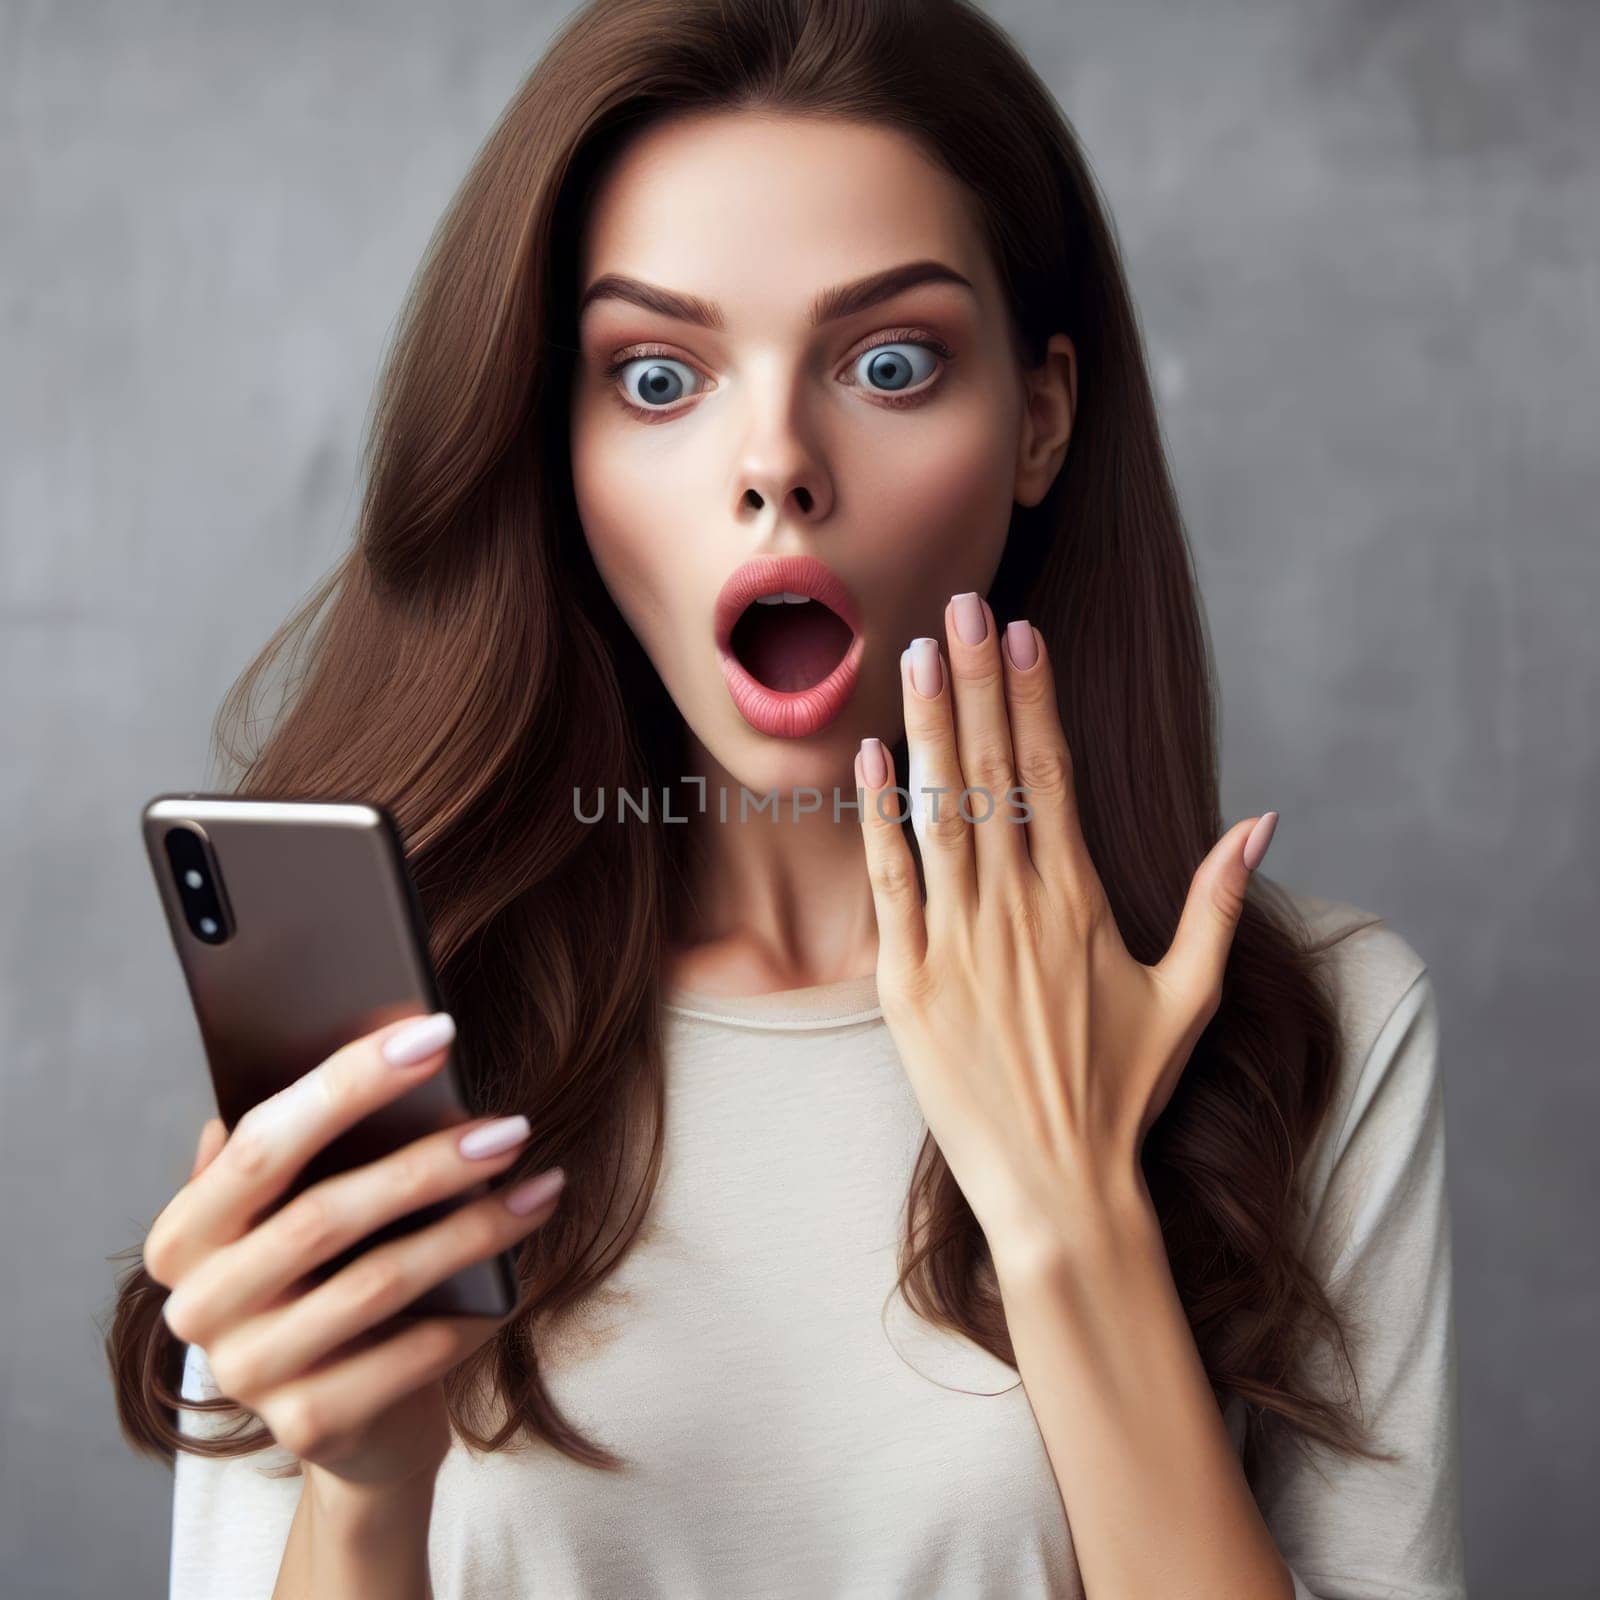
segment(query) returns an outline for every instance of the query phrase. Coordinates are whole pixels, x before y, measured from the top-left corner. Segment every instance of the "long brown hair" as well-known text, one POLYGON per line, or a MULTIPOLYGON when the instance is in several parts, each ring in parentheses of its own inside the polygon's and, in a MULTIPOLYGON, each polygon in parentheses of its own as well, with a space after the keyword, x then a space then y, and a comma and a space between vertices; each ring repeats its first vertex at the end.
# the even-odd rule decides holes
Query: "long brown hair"
MULTIPOLYGON (((975 195, 1009 301, 1017 358, 1036 365, 1051 332, 1073 337, 1081 369, 1078 419, 1065 465, 1043 502, 1015 512, 990 599, 998 617, 1028 616, 1049 641, 1085 834, 1131 954, 1154 963, 1171 943, 1195 868, 1221 833, 1210 654, 1137 328, 1113 234, 1072 128, 1008 37, 968 0, 595 0, 569 19, 494 127, 438 227, 411 289, 378 392, 357 541, 332 573, 269 641, 221 705, 214 738, 251 796, 376 799, 401 822, 475 1114, 525 1112, 535 1132, 514 1177, 560 1163, 570 1176, 560 1207, 521 1249, 526 1310, 446 1380, 456 1429, 480 1449, 501 1449, 524 1427, 577 1460, 615 1470, 627 1462, 575 1431, 555 1407, 540 1374, 537 1331, 600 1284, 632 1243, 653 1195, 663 1145, 662 958, 684 869, 677 831, 655 820, 601 829, 575 819, 573 789, 652 789, 674 780, 682 721, 593 570, 571 495, 566 408, 576 342, 574 267, 585 199, 623 141, 655 118, 681 110, 749 109, 890 125, 913 138, 975 195), (289 667, 269 736, 248 752, 235 741, 273 664, 289 667), (481 1379, 504 1405, 497 1427, 481 1404, 481 1379)), ((1370 1455, 1343 1401, 1305 1390, 1295 1374, 1310 1343, 1327 1338, 1349 1365, 1337 1316, 1296 1246, 1301 1160, 1329 1105, 1342 1040, 1320 956, 1289 895, 1257 875, 1231 951, 1221 1005, 1144 1149, 1144 1166, 1183 1303, 1215 1392, 1247 1403, 1246 1467, 1266 1425, 1370 1455)), ((920 1153, 905 1211, 899 1282, 914 1310, 1016 1365, 983 1235, 930 1135, 920 1153)), ((107 1342, 124 1432, 143 1451, 240 1454, 271 1442, 264 1425, 201 1442, 176 1430, 183 1351, 160 1315, 165 1293, 136 1262, 121 1278, 107 1342)))

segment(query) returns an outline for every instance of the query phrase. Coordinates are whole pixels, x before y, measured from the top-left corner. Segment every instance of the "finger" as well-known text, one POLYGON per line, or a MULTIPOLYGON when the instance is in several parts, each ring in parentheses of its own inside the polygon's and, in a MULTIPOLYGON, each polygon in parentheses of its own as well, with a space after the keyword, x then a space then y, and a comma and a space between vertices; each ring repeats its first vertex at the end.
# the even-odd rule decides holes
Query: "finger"
POLYGON ((1258 865, 1275 829, 1278 813, 1270 812, 1259 818, 1247 818, 1225 832, 1197 869, 1171 946, 1154 971, 1196 1014, 1217 1009, 1227 961, 1243 910, 1251 872, 1258 865))
POLYGON ((1051 885, 1065 890, 1079 904, 1099 889, 1099 880, 1082 833, 1074 786, 1072 758, 1059 715, 1053 672, 1041 633, 1024 619, 1009 623, 1005 643, 1005 690, 1009 714, 1017 781, 1023 788, 1029 813, 1025 837, 1035 869, 1051 885))
POLYGON ((1010 893, 1024 867, 1032 875, 1024 827, 1012 818, 1007 796, 1014 782, 1013 745, 997 629, 989 606, 975 591, 952 596, 945 613, 947 645, 955 705, 955 732, 964 791, 963 803, 972 832, 978 895, 1010 893))
POLYGON ((951 692, 937 640, 919 636, 901 655, 901 671, 908 758, 912 824, 922 852, 928 920, 966 913, 976 901, 976 873, 969 826, 957 805, 962 781, 955 740, 951 692))
POLYGON ((505 1203, 509 1194, 493 1193, 458 1209, 436 1223, 370 1249, 326 1281, 279 1308, 253 1318, 222 1335, 207 1351, 210 1367, 222 1392, 245 1402, 301 1375, 330 1353, 408 1308, 417 1298, 458 1271, 514 1246, 552 1215, 560 1197, 559 1187, 528 1214, 514 1214, 505 1203))
POLYGON ((241 1116, 218 1156, 184 1186, 154 1222, 144 1245, 145 1266, 158 1281, 173 1286, 200 1258, 241 1236, 268 1205, 285 1191, 312 1156, 370 1112, 414 1088, 444 1064, 455 1027, 446 1012, 430 1017, 411 1017, 359 1037, 241 1116), (416 1059, 391 1063, 382 1052, 386 1045, 416 1059))
POLYGON ((284 1388, 258 1411, 280 1446, 304 1460, 322 1453, 346 1434, 365 1427, 370 1420, 422 1387, 441 1379, 496 1332, 504 1320, 479 1317, 433 1317, 402 1326, 389 1337, 374 1341, 284 1388))
POLYGON ((207 1119, 202 1127, 188 1181, 192 1181, 215 1157, 225 1144, 227 1137, 227 1128, 218 1116, 207 1119))
POLYGON ((879 937, 878 970, 904 972, 922 960, 927 946, 921 894, 914 861, 901 824, 892 753, 879 739, 864 739, 855 759, 855 780, 862 794, 860 815, 879 937))
POLYGON ((530 1131, 526 1117, 517 1116, 454 1126, 428 1135, 384 1157, 311 1186, 237 1240, 214 1251, 186 1274, 165 1301, 163 1312, 169 1327, 180 1340, 208 1348, 219 1332, 264 1309, 310 1271, 395 1219, 456 1195, 507 1170, 524 1150, 530 1131))

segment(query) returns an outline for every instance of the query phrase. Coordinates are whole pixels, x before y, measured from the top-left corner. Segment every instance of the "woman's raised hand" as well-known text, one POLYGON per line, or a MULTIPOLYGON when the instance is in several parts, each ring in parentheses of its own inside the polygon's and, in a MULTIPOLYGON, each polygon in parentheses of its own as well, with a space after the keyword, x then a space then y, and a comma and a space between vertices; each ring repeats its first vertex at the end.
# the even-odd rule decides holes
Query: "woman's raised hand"
POLYGON ((203 1350, 220 1392, 258 1414, 279 1444, 314 1469, 346 1484, 378 1489, 432 1479, 450 1444, 441 1379, 506 1320, 479 1316, 436 1316, 390 1326, 386 1320, 458 1270, 515 1244, 552 1215, 563 1177, 558 1169, 468 1202, 428 1226, 370 1248, 319 1285, 304 1286, 306 1275, 385 1223, 493 1178, 512 1165, 531 1132, 525 1117, 474 1120, 423 1136, 381 1159, 323 1179, 264 1217, 315 1153, 370 1112, 411 1090, 442 1067, 455 1028, 443 1013, 387 1025, 353 1041, 241 1117, 229 1137, 218 1118, 206 1123, 191 1176, 152 1224, 142 1253, 147 1272, 170 1291, 163 1314, 176 1337, 203 1350))
POLYGON ((1146 1132, 1170 1099, 1199 1036, 1220 1005, 1223 973, 1250 877, 1270 841, 1277 813, 1235 823, 1198 865, 1173 943, 1159 965, 1146 966, 1128 954, 1079 826, 1072 767, 1043 638, 1027 621, 1010 623, 1003 647, 989 606, 977 594, 954 595, 946 609, 948 668, 935 639, 915 639, 901 661, 911 800, 926 882, 925 905, 901 827, 891 756, 880 740, 865 739, 855 761, 866 853, 879 931, 878 986, 884 1015, 931 1132, 996 1255, 1054 1253, 1085 1209, 1149 1208, 1138 1157, 1146 1132))

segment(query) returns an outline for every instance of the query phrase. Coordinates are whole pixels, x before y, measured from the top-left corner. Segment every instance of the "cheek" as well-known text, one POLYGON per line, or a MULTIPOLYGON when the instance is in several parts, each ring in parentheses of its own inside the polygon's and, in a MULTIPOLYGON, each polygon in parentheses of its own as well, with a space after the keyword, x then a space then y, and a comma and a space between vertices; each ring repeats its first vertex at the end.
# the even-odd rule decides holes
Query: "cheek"
POLYGON ((584 536, 601 577, 620 612, 653 658, 671 641, 667 605, 675 575, 681 580, 682 563, 674 560, 672 531, 661 524, 659 482, 637 469, 602 417, 588 416, 581 408, 573 414, 571 464, 574 492, 584 536))
POLYGON ((860 466, 873 565, 894 585, 908 611, 925 618, 928 598, 936 594, 939 604, 958 588, 986 588, 1004 546, 1013 500, 1016 439, 1004 396, 987 390, 949 406, 930 405, 927 415, 892 419, 905 424, 902 439, 880 431, 876 447, 860 466))

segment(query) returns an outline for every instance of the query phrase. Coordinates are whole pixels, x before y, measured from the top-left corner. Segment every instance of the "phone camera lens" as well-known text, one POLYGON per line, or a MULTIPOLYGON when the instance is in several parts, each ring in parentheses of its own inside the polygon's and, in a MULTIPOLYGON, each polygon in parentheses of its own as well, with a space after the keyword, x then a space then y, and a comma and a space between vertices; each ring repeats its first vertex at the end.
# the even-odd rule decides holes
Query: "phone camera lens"
POLYGON ((222 897, 222 881, 215 863, 209 860, 206 845, 197 827, 180 825, 167 829, 164 842, 187 925, 196 937, 210 944, 220 944, 230 937, 229 919, 222 897))

